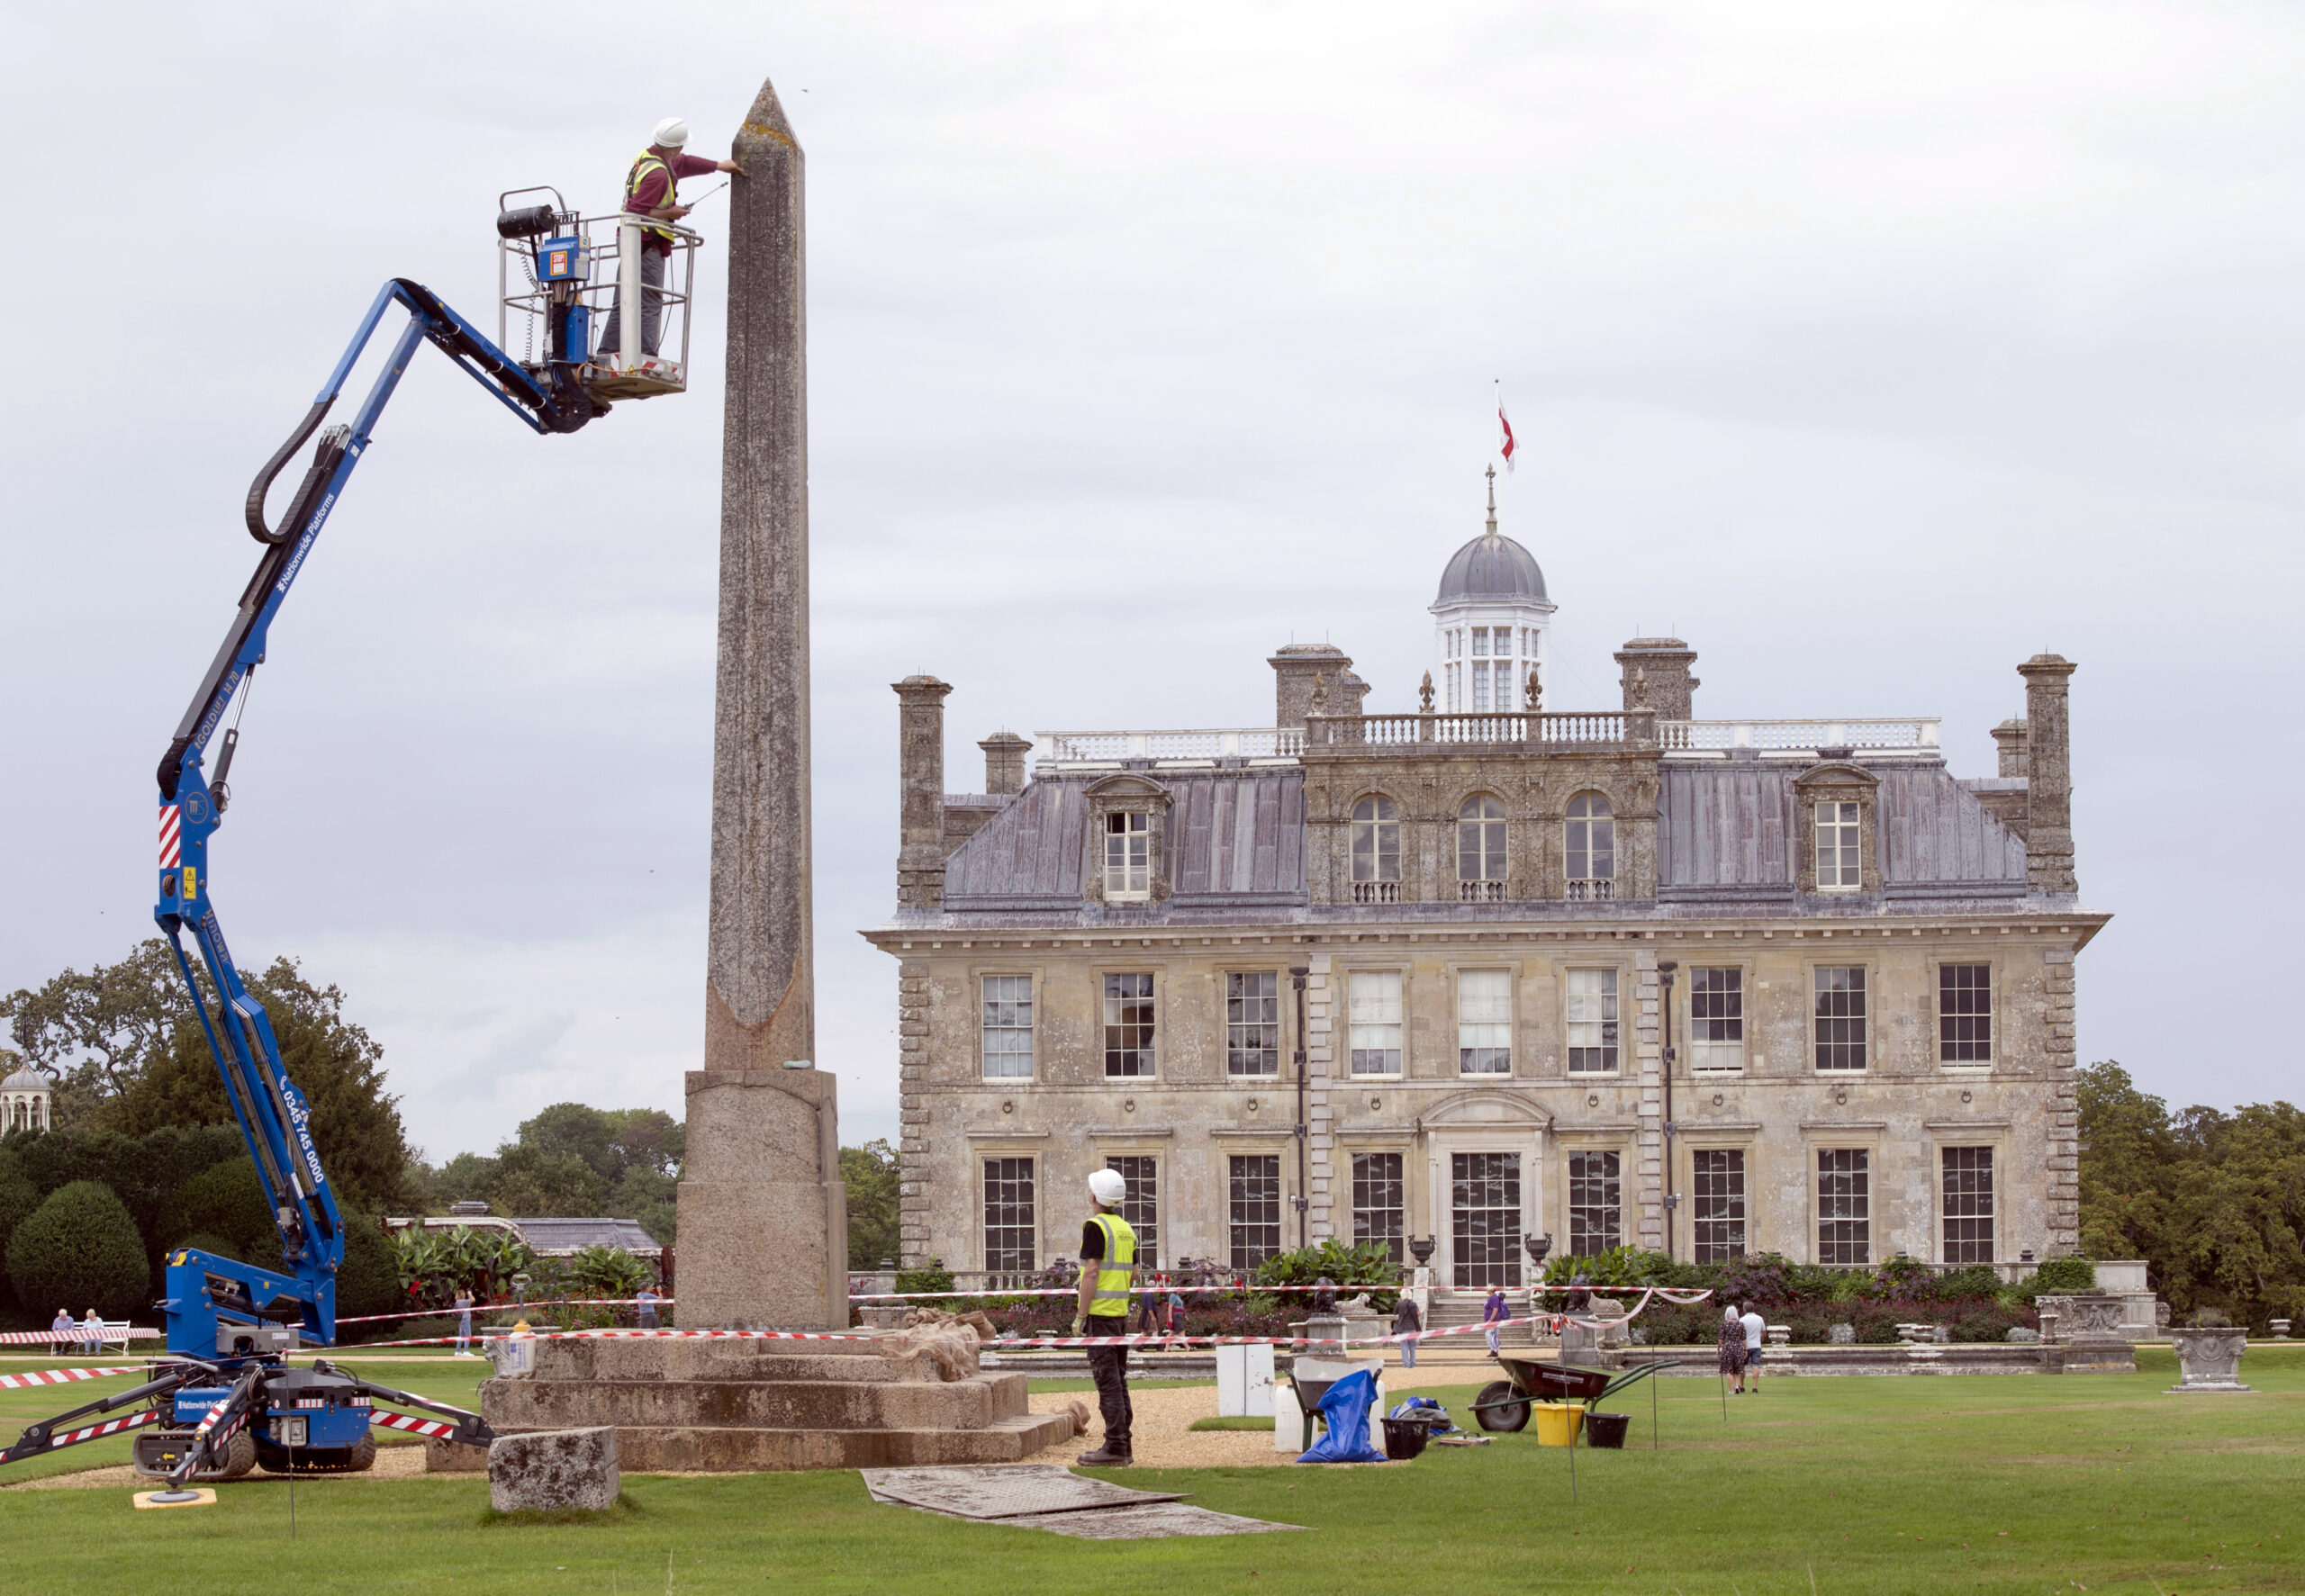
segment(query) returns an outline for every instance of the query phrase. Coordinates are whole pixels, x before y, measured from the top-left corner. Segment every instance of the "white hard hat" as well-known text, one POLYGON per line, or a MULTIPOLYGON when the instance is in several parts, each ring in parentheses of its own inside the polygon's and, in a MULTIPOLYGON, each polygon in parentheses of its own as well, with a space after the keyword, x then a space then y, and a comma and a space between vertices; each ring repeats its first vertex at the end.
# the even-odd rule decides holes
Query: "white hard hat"
POLYGON ((669 117, 660 122, 655 127, 652 141, 656 146, 671 149, 680 149, 689 141, 690 134, 688 124, 681 117, 669 117))
POLYGON ((1092 1196, 1098 1204, 1109 1206, 1120 1204, 1126 1195, 1126 1183, 1117 1170, 1107 1168, 1097 1170, 1089 1177, 1088 1185, 1092 1196))

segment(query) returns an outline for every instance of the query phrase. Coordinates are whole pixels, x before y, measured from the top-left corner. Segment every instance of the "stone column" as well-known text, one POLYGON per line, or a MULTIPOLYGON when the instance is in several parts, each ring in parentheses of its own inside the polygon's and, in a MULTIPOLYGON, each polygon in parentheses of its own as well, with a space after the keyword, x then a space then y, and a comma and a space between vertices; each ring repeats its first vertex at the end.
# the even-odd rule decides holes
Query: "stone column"
POLYGON ((679 1191, 679 1321, 685 1326, 825 1328, 847 1324, 845 1187, 838 1171, 836 1080, 814 1067, 813 1019, 803 158, 772 86, 764 83, 731 151, 750 176, 732 179, 710 900, 704 1068, 687 1076, 688 1159, 679 1191))
POLYGON ((985 756, 985 793, 995 796, 1011 796, 1021 792, 1026 783, 1026 755, 1034 745, 1031 742, 1013 733, 1003 731, 981 741, 978 745, 985 756))
POLYGON ((2017 667, 2027 681, 2027 734, 2028 820, 2026 833, 2029 889, 2043 897, 2077 895, 2070 810, 2071 780, 2069 754, 2068 680, 2077 666, 2057 655, 2043 653, 2017 667))
POLYGON ((944 700, 953 688, 932 676, 916 673, 891 686, 899 698, 900 849, 898 865, 899 906, 905 909, 935 910, 941 906, 944 863, 944 700))

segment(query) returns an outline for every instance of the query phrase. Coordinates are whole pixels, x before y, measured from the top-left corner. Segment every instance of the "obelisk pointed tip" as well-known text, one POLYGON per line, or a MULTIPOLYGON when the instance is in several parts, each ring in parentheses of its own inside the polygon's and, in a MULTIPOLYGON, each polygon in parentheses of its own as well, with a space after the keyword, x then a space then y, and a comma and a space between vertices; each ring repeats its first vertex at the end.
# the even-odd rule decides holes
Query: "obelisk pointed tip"
POLYGON ((737 150, 756 147, 765 143, 798 149, 797 141, 772 81, 764 80, 734 141, 737 150))

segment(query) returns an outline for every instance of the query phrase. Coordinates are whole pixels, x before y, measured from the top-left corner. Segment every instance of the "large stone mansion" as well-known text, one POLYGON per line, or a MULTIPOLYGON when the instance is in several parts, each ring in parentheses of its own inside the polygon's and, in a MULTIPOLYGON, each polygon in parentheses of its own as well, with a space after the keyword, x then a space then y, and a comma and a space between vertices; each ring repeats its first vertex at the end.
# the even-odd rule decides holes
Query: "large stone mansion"
POLYGON ((1250 729, 1001 735, 987 739, 984 794, 945 792, 943 682, 924 675, 900 681, 902 835, 896 912, 864 935, 899 961, 904 1260, 1010 1277, 1076 1252, 1088 1172, 1109 1162, 1127 1175, 1144 1256, 1165 1266, 1186 1255, 1243 1267, 1307 1240, 1435 1240, 1435 1281, 1460 1289, 1524 1282, 1523 1235, 1550 1234, 1556 1254, 1633 1244, 1704 1261, 1765 1249, 1818 1263, 2011 1263, 2073 1249, 2077 1223, 2074 958, 2108 918, 2079 906, 2069 822, 2068 661, 2046 654, 2021 663, 2026 716, 1998 726, 1999 774, 1962 780, 1947 770, 1934 718, 1726 722, 1695 717, 1695 652, 1674 637, 1624 645, 1620 709, 1559 714, 1541 706, 1550 603, 1537 561, 1490 523, 1448 561, 1434 604, 1435 658, 1414 712, 1367 715, 1351 659, 1325 644, 1276 651, 1274 725, 1250 729))

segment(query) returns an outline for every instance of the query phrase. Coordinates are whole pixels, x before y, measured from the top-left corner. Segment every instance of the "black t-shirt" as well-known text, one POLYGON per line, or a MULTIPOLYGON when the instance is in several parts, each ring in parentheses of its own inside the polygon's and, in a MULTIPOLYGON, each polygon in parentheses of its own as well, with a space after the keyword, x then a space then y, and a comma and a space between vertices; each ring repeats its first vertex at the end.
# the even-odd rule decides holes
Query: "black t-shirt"
POLYGON ((1099 1260, 1105 1257, 1105 1238, 1103 1229, 1092 1220, 1085 1222, 1080 1256, 1082 1260, 1099 1260))

